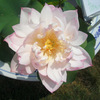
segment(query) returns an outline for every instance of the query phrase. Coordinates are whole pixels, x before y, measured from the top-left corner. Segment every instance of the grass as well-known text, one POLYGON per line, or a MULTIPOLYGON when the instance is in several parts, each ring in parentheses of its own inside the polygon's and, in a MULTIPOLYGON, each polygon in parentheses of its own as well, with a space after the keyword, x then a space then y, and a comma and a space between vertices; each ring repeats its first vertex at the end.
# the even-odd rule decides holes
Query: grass
POLYGON ((93 61, 93 67, 92 67, 82 70, 79 71, 75 80, 75 81, 69 84, 65 84, 60 87, 57 91, 52 94, 47 91, 43 85, 39 82, 28 82, 11 79, 3 76, 0 76, 0 100, 100 100, 99 97, 100 99, 100 51, 95 57, 93 61))

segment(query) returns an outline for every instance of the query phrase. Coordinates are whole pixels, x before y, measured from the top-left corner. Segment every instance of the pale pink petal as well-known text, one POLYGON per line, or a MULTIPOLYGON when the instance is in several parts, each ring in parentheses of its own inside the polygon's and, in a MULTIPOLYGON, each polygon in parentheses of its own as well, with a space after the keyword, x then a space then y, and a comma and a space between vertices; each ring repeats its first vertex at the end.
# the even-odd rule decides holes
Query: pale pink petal
POLYGON ((87 59, 84 61, 84 68, 91 66, 92 66, 92 61, 90 56, 87 52, 86 50, 85 50, 81 47, 78 48, 83 52, 84 56, 86 56, 87 59), (86 63, 86 64, 85 65, 85 63, 86 63))
POLYGON ((75 60, 71 60, 68 62, 72 65, 70 66, 75 68, 76 66, 76 68, 79 67, 83 67, 84 66, 82 61, 75 60))
POLYGON ((88 35, 86 33, 79 31, 78 35, 76 40, 69 42, 74 46, 78 46, 84 43, 87 38, 88 35))
POLYGON ((27 36, 24 42, 24 44, 35 44, 33 43, 37 41, 35 39, 37 38, 42 38, 42 35, 44 38, 45 33, 45 29, 43 29, 41 24, 38 26, 37 27, 34 31, 35 32, 33 32, 27 36), (41 37, 39 37, 39 36, 40 36, 41 37))
POLYGON ((73 52, 69 52, 71 53, 67 56, 68 57, 66 58, 70 60, 72 58, 73 54, 73 52))
POLYGON ((77 60, 86 60, 87 59, 85 55, 76 55, 74 54, 72 58, 72 59, 77 60))
POLYGON ((72 64, 68 63, 66 65, 66 71, 70 71, 71 69, 71 65, 72 64))
POLYGON ((47 74, 47 66, 43 66, 45 67, 40 67, 38 70, 41 75, 46 76, 47 74))
POLYGON ((3 40, 8 43, 9 46, 12 50, 16 52, 19 48, 19 46, 13 43, 10 38, 11 35, 8 36, 3 40))
POLYGON ((50 5, 45 4, 45 5, 42 10, 41 12, 41 16, 40 21, 44 23, 44 27, 46 27, 46 29, 48 25, 52 23, 53 15, 53 13, 50 7, 48 6, 50 5))
POLYGON ((85 66, 84 65, 83 61, 75 60, 71 59, 66 65, 66 70, 68 71, 72 71, 81 69, 85 66))
POLYGON ((18 36, 14 33, 9 36, 11 37, 9 37, 12 42, 13 43, 18 46, 20 47, 23 43, 23 42, 25 39, 26 38, 22 38, 18 36))
POLYGON ((65 37, 67 40, 68 41, 72 41, 76 40, 78 35, 78 31, 75 26, 74 26, 70 23, 68 23, 64 31, 65 37))
POLYGON ((31 50, 32 46, 32 45, 25 45, 21 46, 17 52, 18 56, 18 60, 20 64, 25 65, 31 64, 30 63, 31 57, 30 59, 31 55, 32 50, 31 52, 32 48, 31 50))
POLYGON ((69 71, 79 70, 82 69, 92 66, 92 61, 89 55, 83 48, 79 47, 78 46, 76 50, 79 50, 77 51, 81 50, 82 51, 82 55, 81 53, 77 55, 79 56, 80 54, 80 56, 83 55, 87 58, 82 60, 81 58, 79 62, 79 59, 75 60, 73 60, 73 59, 69 61, 70 62, 66 65, 66 69, 69 71))
POLYGON ((17 72, 18 63, 17 56, 18 58, 17 54, 15 54, 11 62, 11 72, 17 73, 18 71, 17 72))
POLYGON ((30 62, 30 52, 25 52, 27 53, 20 54, 20 56, 18 58, 19 64, 26 65, 30 64, 31 60, 30 62))
MULTIPOLYGON (((41 67, 40 65, 39 62, 34 61, 36 60, 32 60, 32 66, 36 69, 42 68, 41 67)), ((45 73, 44 72, 44 74, 45 74, 45 73)))
MULTIPOLYGON (((72 68, 71 63, 67 63, 66 68, 67 71, 73 71, 83 69, 84 66, 79 67, 73 67, 72 68)), ((84 63, 82 64, 84 65, 84 63)))
POLYGON ((62 22, 60 18, 55 16, 55 18, 53 20, 53 26, 55 31, 63 31, 65 27, 64 23, 62 22))
POLYGON ((50 61, 49 65, 48 63, 47 73, 49 78, 53 81, 58 84, 62 79, 63 74, 62 76, 61 72, 61 65, 60 67, 58 62, 58 64, 52 61, 50 61))
POLYGON ((53 69, 53 70, 49 68, 47 70, 48 77, 57 84, 62 80, 62 77, 59 70, 53 69))
POLYGON ((42 75, 43 73, 44 77, 47 73, 48 72, 43 72, 47 70, 46 66, 47 68, 47 61, 46 63, 45 59, 42 58, 44 58, 45 57, 40 58, 39 59, 37 55, 37 58, 34 53, 31 53, 31 62, 34 68, 39 70, 42 75), (44 60, 40 60, 42 59, 43 59, 44 60))
POLYGON ((17 58, 19 57, 17 56, 19 55, 15 54, 11 62, 11 72, 18 73, 26 75, 33 73, 35 71, 34 67, 30 64, 25 66, 24 65, 20 65, 17 58))
POLYGON ((28 75, 33 73, 35 70, 33 66, 31 64, 27 65, 23 66, 25 65, 20 65, 19 63, 18 69, 17 67, 18 73, 25 75, 28 75))
POLYGON ((19 56, 24 53, 29 52, 31 52, 32 48, 32 45, 27 45, 29 44, 25 45, 22 45, 17 52, 17 53, 19 56))
POLYGON ((30 65, 25 67, 26 71, 28 74, 32 74, 36 69, 30 64, 30 65))
POLYGON ((21 8, 20 23, 23 24, 28 24, 29 20, 29 17, 31 13, 32 9, 30 8, 26 8, 28 7, 24 8, 21 8))
POLYGON ((38 60, 36 58, 34 53, 31 53, 31 61, 32 65, 35 69, 39 69, 41 67, 38 60))
POLYGON ((54 10, 50 5, 53 15, 53 19, 52 22, 53 20, 52 25, 54 30, 57 31, 63 31, 66 25, 66 20, 64 20, 65 16, 64 18, 63 13, 61 9, 54 8, 54 10), (59 16, 58 17, 58 15, 59 15, 59 16))
POLYGON ((62 78, 62 82, 66 82, 67 80, 67 74, 66 70, 62 71, 61 70, 62 78))
POLYGON ((78 16, 77 10, 68 10, 70 11, 65 11, 64 14, 66 17, 67 24, 68 23, 71 21, 71 24, 72 22, 74 26, 78 29, 79 29, 79 25, 78 16))
MULTIPOLYGON (((88 63, 87 63, 86 59, 85 61, 82 61, 82 65, 83 64, 82 66, 78 66, 77 68, 77 66, 73 67, 72 68, 71 63, 68 63, 66 66, 66 70, 69 71, 73 71, 77 70, 84 69, 88 67, 93 66, 88 63)), ((77 60, 76 63, 78 63, 78 62, 77 60)), ((78 64, 78 65, 79 65, 79 64, 78 64)), ((81 65, 81 64, 80 64, 80 65, 81 65)))
POLYGON ((55 7, 54 5, 49 5, 49 7, 50 7, 52 11, 56 8, 55 7))
POLYGON ((72 47, 72 52, 77 55, 82 55, 83 53, 80 49, 79 47, 72 47))
POLYGON ((39 75, 42 82, 45 87, 52 93, 58 89, 62 84, 64 82, 60 82, 59 84, 57 84, 50 79, 49 80, 48 76, 42 76, 41 74, 39 75))
POLYGON ((40 13, 34 9, 32 9, 31 15, 31 19, 34 24, 39 24, 40 22, 40 13))
POLYGON ((35 44, 33 43, 37 41, 33 40, 37 37, 37 33, 39 33, 39 29, 37 30, 36 30, 32 33, 27 36, 24 42, 24 44, 35 44))
POLYGON ((34 28, 30 27, 27 23, 27 25, 22 24, 18 24, 13 26, 13 30, 14 30, 17 36, 21 37, 25 37, 30 34, 30 33, 34 31, 34 28))
POLYGON ((48 6, 51 8, 53 15, 53 23, 56 27, 57 25, 57 28, 64 29, 66 25, 66 20, 64 15, 61 9, 62 8, 56 8, 55 6, 51 5, 48 6))
POLYGON ((25 75, 29 75, 28 74, 26 70, 25 66, 21 65, 19 65, 17 69, 19 74, 25 75))
POLYGON ((64 29, 66 25, 66 19, 64 14, 61 9, 62 8, 54 8, 56 9, 52 9, 53 15, 57 20, 58 18, 58 20, 61 24, 62 27, 60 27, 64 29))
POLYGON ((27 36, 24 42, 24 44, 33 44, 34 42, 34 36, 35 36, 32 32, 31 34, 27 36))

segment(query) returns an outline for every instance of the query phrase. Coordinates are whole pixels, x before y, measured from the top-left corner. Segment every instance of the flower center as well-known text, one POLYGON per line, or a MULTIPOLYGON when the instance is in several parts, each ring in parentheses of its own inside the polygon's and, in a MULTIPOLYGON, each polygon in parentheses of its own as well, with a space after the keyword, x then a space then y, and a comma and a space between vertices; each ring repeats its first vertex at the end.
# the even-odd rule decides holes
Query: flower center
POLYGON ((47 50, 52 50, 54 45, 54 41, 53 43, 50 39, 47 39, 45 43, 45 46, 47 50))
POLYGON ((47 53, 49 56, 52 55, 54 50, 55 50, 55 46, 56 42, 53 40, 47 39, 45 42, 45 46, 43 47, 44 49, 44 53, 47 53))
POLYGON ((63 53, 65 48, 65 46, 62 40, 59 40, 56 35, 57 33, 56 34, 54 30, 48 30, 46 33, 45 37, 38 39, 37 38, 38 45, 42 48, 40 49, 44 52, 42 53, 49 55, 47 56, 52 56, 54 59, 56 56, 56 54, 60 52, 61 53, 63 53))

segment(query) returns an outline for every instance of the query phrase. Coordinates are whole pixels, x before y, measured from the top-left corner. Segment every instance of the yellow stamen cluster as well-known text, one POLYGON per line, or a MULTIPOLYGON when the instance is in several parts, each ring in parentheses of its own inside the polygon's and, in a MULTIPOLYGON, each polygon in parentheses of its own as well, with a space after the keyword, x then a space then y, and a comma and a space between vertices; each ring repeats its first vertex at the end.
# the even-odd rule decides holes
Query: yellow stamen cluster
POLYGON ((55 57, 58 52, 59 52, 63 53, 65 48, 63 41, 59 40, 55 34, 55 31, 53 30, 48 30, 46 33, 46 35, 44 37, 37 40, 38 44, 41 48, 41 49, 44 53, 45 55, 45 53, 49 56, 55 57))
POLYGON ((45 43, 46 49, 48 50, 52 50, 54 46, 54 42, 53 42, 49 39, 47 39, 45 43))

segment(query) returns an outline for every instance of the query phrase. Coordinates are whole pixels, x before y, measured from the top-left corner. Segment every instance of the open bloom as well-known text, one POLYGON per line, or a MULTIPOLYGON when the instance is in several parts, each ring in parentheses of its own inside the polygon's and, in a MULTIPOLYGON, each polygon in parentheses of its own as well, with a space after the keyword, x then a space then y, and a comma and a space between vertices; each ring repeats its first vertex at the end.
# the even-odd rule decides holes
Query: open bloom
POLYGON ((76 70, 83 69, 92 65, 91 59, 87 52, 82 48, 79 46, 86 40, 87 36, 88 35, 80 31, 78 31, 79 27, 78 17, 77 10, 71 10, 63 12, 60 8, 57 8, 52 5, 49 5, 45 4, 45 5, 40 13, 34 9, 28 8, 22 8, 21 11, 20 20, 20 24, 13 26, 13 28, 15 32, 12 34, 6 37, 5 40, 8 44, 10 48, 16 52, 11 62, 11 72, 14 72, 26 75, 33 73, 36 70, 38 70, 40 78, 44 86, 51 92, 53 92, 59 88, 63 82, 66 82, 67 76, 66 70, 67 71, 72 71, 76 70))

